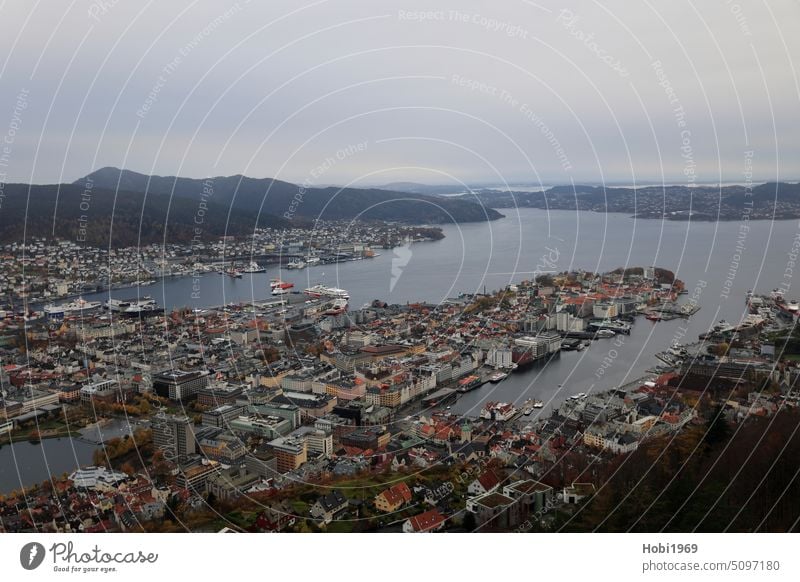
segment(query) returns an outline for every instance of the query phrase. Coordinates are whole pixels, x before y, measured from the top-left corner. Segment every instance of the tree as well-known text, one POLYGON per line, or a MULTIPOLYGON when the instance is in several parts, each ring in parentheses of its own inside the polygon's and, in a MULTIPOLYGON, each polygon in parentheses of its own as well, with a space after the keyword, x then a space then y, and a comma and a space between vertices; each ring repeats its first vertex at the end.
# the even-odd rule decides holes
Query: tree
POLYGON ((704 441, 709 448, 715 445, 726 441, 730 433, 730 428, 724 414, 724 408, 722 404, 717 404, 714 408, 709 417, 706 424, 706 431, 704 437, 704 441))
POLYGON ((107 459, 105 451, 102 449, 96 449, 93 453, 93 465, 98 466, 96 467, 106 466, 107 459))
POLYGON ((730 344, 723 342, 710 347, 711 351, 716 355, 720 357, 726 356, 730 349, 730 344))

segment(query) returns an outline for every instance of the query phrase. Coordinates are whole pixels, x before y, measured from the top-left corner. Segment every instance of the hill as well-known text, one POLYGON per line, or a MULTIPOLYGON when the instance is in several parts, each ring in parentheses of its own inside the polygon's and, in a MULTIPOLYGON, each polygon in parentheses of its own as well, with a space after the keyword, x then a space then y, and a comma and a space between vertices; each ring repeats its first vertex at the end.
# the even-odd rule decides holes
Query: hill
MULTIPOLYGON (((203 243, 224 234, 241 235, 252 233, 256 224, 255 215, 241 210, 233 210, 229 216, 227 208, 211 202, 202 210, 196 200, 151 196, 146 198, 141 192, 117 192, 94 185, 90 188, 71 184, 45 185, 8 184, 5 188, 5 196, 0 214, 0 243, 22 242, 23 237, 55 237, 82 242, 94 246, 129 246, 156 242, 189 243, 197 233, 203 243)), ((274 216, 262 216, 258 222, 261 227, 285 228, 291 225, 290 221, 274 216)))
POLYGON ((269 178, 259 179, 238 175, 201 179, 174 177, 150 176, 128 170, 106 167, 76 181, 75 185, 83 185, 90 179, 96 188, 119 189, 151 195, 166 196, 198 200, 205 191, 213 191, 211 197, 219 206, 265 215, 317 220, 358 219, 374 219, 421 224, 439 224, 451 222, 474 222, 492 220, 502 217, 500 213, 469 200, 447 199, 421 194, 375 189, 340 188, 303 188, 298 185, 269 178))

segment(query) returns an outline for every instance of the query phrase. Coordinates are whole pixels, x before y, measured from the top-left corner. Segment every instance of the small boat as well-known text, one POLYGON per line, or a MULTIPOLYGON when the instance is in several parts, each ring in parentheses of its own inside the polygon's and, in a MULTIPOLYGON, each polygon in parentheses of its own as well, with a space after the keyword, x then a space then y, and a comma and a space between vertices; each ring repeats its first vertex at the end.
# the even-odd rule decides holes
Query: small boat
POLYGON ((319 284, 305 289, 304 293, 313 298, 320 298, 325 297, 349 299, 349 292, 343 289, 331 287, 327 287, 321 284, 319 284))
POLYGON ((295 259, 291 261, 286 265, 288 269, 301 269, 305 268, 306 264, 302 259, 295 259))
POLYGON ((271 291, 272 295, 285 295, 290 293, 290 289, 294 287, 294 283, 285 282, 278 280, 271 283, 271 291))
POLYGON ((497 373, 493 374, 489 377, 489 381, 492 383, 498 383, 507 378, 508 374, 503 372, 495 372, 497 373))

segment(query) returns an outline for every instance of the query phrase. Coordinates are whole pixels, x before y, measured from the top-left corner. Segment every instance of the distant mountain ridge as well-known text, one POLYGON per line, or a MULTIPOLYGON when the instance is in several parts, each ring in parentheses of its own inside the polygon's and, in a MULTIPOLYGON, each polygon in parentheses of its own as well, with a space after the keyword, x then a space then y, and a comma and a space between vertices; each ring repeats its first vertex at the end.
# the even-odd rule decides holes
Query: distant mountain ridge
MULTIPOLYGON (((242 235, 253 232, 257 220, 253 213, 235 209, 229 213, 227 208, 211 201, 202 210, 196 202, 188 199, 151 196, 129 191, 119 192, 93 184, 91 186, 70 184, 44 185, 8 184, 4 190, 5 195, 0 213, 0 243, 13 243, 34 238, 59 238, 93 246, 108 246, 115 247, 143 245, 154 243, 188 243, 199 238, 202 243, 226 234, 242 235)), ((291 222, 281 217, 266 216, 258 218, 260 227, 288 228, 291 222)))
POLYGON ((258 179, 240 175, 211 177, 205 179, 153 176, 106 166, 76 181, 74 185, 84 185, 90 180, 95 187, 141 193, 150 196, 166 196, 199 200, 205 191, 211 191, 210 199, 220 206, 255 213, 293 219, 297 218, 329 220, 344 219, 374 219, 422 224, 440 224, 452 222, 476 222, 499 219, 503 215, 474 201, 457 199, 451 200, 429 195, 376 189, 340 188, 302 188, 295 184, 269 178, 258 179))
POLYGON ((455 199, 479 200, 483 205, 493 208, 508 208, 523 207, 554 210, 584 210, 598 212, 616 212, 625 213, 641 218, 650 218, 672 220, 741 220, 744 215, 750 219, 789 219, 800 218, 800 184, 785 182, 770 182, 747 187, 740 185, 719 186, 701 185, 691 187, 684 185, 646 186, 637 188, 592 186, 578 184, 554 186, 542 191, 500 191, 489 189, 472 189, 471 193, 455 197, 455 199))

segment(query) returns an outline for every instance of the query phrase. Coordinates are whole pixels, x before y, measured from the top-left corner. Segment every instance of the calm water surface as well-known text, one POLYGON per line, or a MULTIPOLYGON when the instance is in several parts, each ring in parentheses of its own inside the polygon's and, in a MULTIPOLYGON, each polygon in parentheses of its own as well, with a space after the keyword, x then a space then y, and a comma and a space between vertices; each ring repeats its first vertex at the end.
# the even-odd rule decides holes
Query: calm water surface
POLYGON ((5 493, 47 480, 51 475, 60 476, 64 473, 70 473, 80 467, 91 464, 95 446, 76 439, 65 438, 45 439, 38 443, 22 441, 0 446, 0 493, 5 493))

